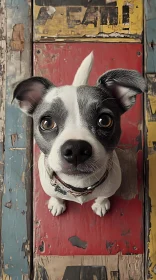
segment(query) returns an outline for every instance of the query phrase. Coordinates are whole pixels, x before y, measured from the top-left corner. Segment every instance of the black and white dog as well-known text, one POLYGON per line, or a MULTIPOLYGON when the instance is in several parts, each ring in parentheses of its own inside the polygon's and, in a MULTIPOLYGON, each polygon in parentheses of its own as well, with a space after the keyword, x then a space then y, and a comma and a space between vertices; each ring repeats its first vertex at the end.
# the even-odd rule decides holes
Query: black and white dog
POLYGON ((33 77, 19 83, 14 92, 14 98, 18 100, 20 108, 29 115, 33 117, 34 125, 34 135, 41 152, 38 164, 41 184, 46 194, 50 196, 48 207, 53 216, 58 216, 66 210, 65 200, 69 200, 77 202, 81 204, 85 202, 97 198, 92 206, 93 211, 100 216, 104 216, 107 211, 110 207, 109 197, 113 195, 120 186, 121 182, 121 174, 120 165, 115 150, 120 138, 121 131, 120 122, 121 115, 133 106, 135 102, 137 93, 145 92, 146 88, 146 84, 143 78, 138 72, 133 70, 117 69, 109 71, 100 76, 96 86, 88 86, 87 83, 93 62, 93 52, 84 59, 76 74, 72 85, 56 87, 47 79, 40 77, 33 77))

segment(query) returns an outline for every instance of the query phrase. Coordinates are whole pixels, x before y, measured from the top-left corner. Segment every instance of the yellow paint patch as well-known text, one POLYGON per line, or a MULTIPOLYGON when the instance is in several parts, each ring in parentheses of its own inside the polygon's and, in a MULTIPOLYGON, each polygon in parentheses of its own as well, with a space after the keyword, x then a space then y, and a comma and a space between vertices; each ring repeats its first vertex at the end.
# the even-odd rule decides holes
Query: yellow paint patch
POLYGON ((99 6, 92 6, 87 5, 87 7, 81 6, 58 6, 52 7, 44 6, 38 6, 34 4, 34 34, 35 40, 39 40, 49 38, 68 38, 75 40, 79 40, 79 38, 87 38, 87 40, 95 38, 98 40, 109 41, 113 39, 116 42, 127 41, 141 41, 141 36, 143 29, 143 9, 142 0, 130 0, 126 1, 122 0, 117 0, 117 6, 113 5, 112 1, 110 1, 109 5, 99 6))
POLYGON ((22 24, 16 24, 15 26, 14 24, 12 35, 12 40, 10 42, 11 50, 16 51, 24 51, 24 25, 22 24))
MULTIPOLYGON (((150 263, 149 266, 150 275, 154 277, 150 279, 156 279, 156 153, 149 156, 149 194, 151 201, 151 206, 150 221, 151 225, 149 239, 149 259, 150 263), (151 263, 151 267, 150 265, 151 263)), ((153 128, 156 131, 156 123, 153 124, 153 128)), ((156 139, 156 133, 155 134, 155 141, 156 139)))
POLYGON ((5 271, 2 271, 2 280, 12 280, 12 278, 8 275, 3 272, 5 271))
POLYGON ((149 243, 148 245, 149 253, 148 265, 150 278, 148 279, 154 279, 156 280, 156 151, 155 147, 156 139, 156 120, 155 116, 156 110, 156 103, 155 86, 156 82, 155 75, 147 75, 148 85, 149 90, 146 114, 146 123, 148 131, 148 139, 147 137, 148 143, 148 150, 149 172, 149 195, 151 203, 150 222, 149 243))
POLYGON ((152 113, 153 114, 155 114, 156 112, 156 97, 151 95, 151 96, 148 97, 151 105, 152 113))

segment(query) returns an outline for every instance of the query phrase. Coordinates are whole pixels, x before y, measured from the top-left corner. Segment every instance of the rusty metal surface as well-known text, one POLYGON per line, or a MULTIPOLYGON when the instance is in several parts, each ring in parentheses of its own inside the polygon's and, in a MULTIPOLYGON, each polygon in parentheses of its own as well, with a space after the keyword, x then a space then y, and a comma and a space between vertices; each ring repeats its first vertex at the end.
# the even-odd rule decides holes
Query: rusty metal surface
POLYGON ((30 8, 26 0, 13 0, 15 1, 6 0, 6 6, 7 20, 6 18, 7 37, 6 41, 7 45, 6 70, 7 68, 6 79, 5 106, 5 126, 4 157, 4 184, 2 202, 2 226, 1 230, 2 238, 2 254, 1 258, 2 262, 2 279, 5 280, 7 279, 12 280, 16 279, 21 280, 26 280, 30 279, 30 226, 31 220, 30 209, 31 199, 29 190, 32 188, 27 178, 31 176, 30 145, 30 132, 31 126, 27 126, 26 116, 19 110, 15 104, 11 105, 13 89, 13 84, 20 80, 30 76, 31 72, 30 65, 31 65, 30 28, 30 8))
POLYGON ((143 5, 142 0, 127 0, 129 1, 121 0, 113 1, 108 0, 102 1, 92 0, 88 1, 88 0, 83 1, 77 0, 73 1, 69 0, 60 1, 48 0, 34 0, 34 41, 54 40, 65 40, 69 41, 82 40, 96 40, 120 42, 123 41, 141 41, 143 28, 143 5))

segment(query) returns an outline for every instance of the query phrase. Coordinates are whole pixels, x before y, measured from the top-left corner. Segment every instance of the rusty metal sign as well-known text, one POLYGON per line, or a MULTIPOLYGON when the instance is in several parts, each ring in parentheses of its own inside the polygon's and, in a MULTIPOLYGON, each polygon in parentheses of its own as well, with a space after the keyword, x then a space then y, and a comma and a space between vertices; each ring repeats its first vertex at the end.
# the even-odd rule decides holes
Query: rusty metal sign
POLYGON ((37 41, 51 39, 59 39, 66 40, 69 38, 73 40, 86 40, 90 41, 94 40, 109 41, 140 41, 143 28, 143 11, 142 0, 127 0, 129 1, 120 0, 116 1, 112 0, 44 0, 34 0, 34 39, 37 41))

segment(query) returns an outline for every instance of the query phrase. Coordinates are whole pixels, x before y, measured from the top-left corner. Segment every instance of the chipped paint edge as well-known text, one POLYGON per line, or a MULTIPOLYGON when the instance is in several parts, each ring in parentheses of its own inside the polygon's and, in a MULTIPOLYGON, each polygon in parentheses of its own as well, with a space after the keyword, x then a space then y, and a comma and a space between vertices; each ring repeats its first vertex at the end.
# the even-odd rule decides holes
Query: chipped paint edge
POLYGON ((141 43, 142 41, 142 36, 138 36, 140 37, 134 39, 132 36, 132 38, 128 37, 116 37, 118 38, 112 37, 92 37, 83 37, 79 38, 75 37, 76 38, 68 37, 62 37, 58 38, 43 36, 37 36, 37 34, 34 38, 34 42, 37 43, 52 43, 63 42, 67 43, 85 42, 91 43, 89 42, 99 43, 97 42, 114 43, 141 43))
POLYGON ((146 248, 145 269, 145 273, 146 279, 156 279, 156 238, 155 240, 156 232, 156 187, 155 189, 156 175, 155 169, 156 163, 156 153, 153 147, 155 141, 156 143, 156 121, 151 118, 150 109, 153 113, 153 109, 155 112, 156 99, 156 95, 151 96, 150 87, 151 83, 156 81, 156 74, 146 74, 147 82, 148 80, 149 91, 147 96, 145 105, 146 107, 146 113, 145 120, 146 118, 147 136, 147 146, 146 169, 147 176, 146 180, 147 182, 145 191, 146 191, 145 209, 146 235, 146 248))
MULTIPOLYGON (((145 233, 145 279, 156 279, 156 238, 155 240, 156 232, 156 187, 155 189, 156 175, 155 169, 156 163, 156 153, 152 147, 152 143, 156 141, 156 120, 152 119, 151 112, 154 113, 155 109, 156 99, 156 95, 150 96, 150 87, 147 97, 146 95, 144 100, 145 124, 145 166, 144 170, 145 180, 145 233)), ((154 30, 152 26, 156 20, 155 4, 155 0, 148 1, 146 0, 144 2, 144 38, 146 38, 144 48, 144 59, 145 63, 144 68, 145 72, 145 76, 148 82, 148 87, 150 84, 150 79, 156 80, 156 70, 154 66, 156 58, 155 48, 150 44, 149 39, 153 37, 153 44, 155 39, 154 30)))
MULTIPOLYGON (((0 68, 1 66, 0 75, 0 227, 1 229, 2 217, 2 208, 1 210, 2 202, 2 195, 4 187, 4 144, 5 124, 5 103, 6 83, 6 2, 5 0, 1 0, 0 5, 1 14, 0 29, 2 32, 2 36, 0 42, 1 55, 0 58, 0 68)), ((0 235, 0 278, 1 276, 3 261, 2 255, 1 236, 1 232, 0 235)))
MULTIPOLYGON (((81 25, 79 33, 76 27, 72 27, 70 31, 67 22, 63 21, 64 25, 64 30, 58 34, 57 30, 53 31, 48 29, 48 24, 52 25, 52 20, 56 21, 59 16, 57 15, 53 17, 48 19, 41 23, 38 18, 38 14, 43 5, 38 5, 34 3, 33 9, 34 11, 34 41, 38 41, 42 42, 46 40, 50 42, 54 40, 56 42, 60 40, 71 42, 71 37, 75 41, 83 41, 87 39, 89 41, 101 41, 112 42, 110 41, 119 42, 141 42, 142 38, 143 26, 143 1, 137 1, 137 6, 139 5, 140 14, 139 12, 139 18, 137 18, 138 14, 137 9, 135 14, 131 9, 130 14, 129 31, 126 30, 125 25, 121 21, 122 15, 122 6, 126 3, 122 0, 117 4, 118 10, 118 22, 117 27, 115 24, 113 29, 111 25, 102 25, 102 29, 98 30, 99 29, 94 28, 94 35, 89 33, 92 32, 88 26, 85 31, 81 25), (75 30, 77 34, 73 34, 75 30), (49 33, 49 37, 45 35, 49 33), (43 30, 44 28, 45 26, 45 30, 43 30), (81 33, 82 30, 82 35, 81 33)), ((66 14, 66 6, 61 6, 61 9, 58 5, 57 9, 58 9, 57 13, 66 14)), ((131 1, 130 6, 134 8, 134 9, 139 7, 135 7, 133 1, 131 1)), ((80 5, 82 9, 85 7, 80 5)), ((65 14, 63 18, 65 21, 65 14)), ((73 5, 68 5, 71 6, 73 5)))
MULTIPOLYGON (((22 78, 29 77, 31 73, 31 19, 30 21, 31 13, 31 5, 23 0, 17 0, 12 3, 8 0, 2 0, 1 3, 5 3, 5 13, 7 14, 7 18, 5 18, 5 28, 7 35, 5 38, 7 56, 5 58, 5 62, 7 71, 6 76, 6 80, 4 80, 5 98, 4 96, 5 104, 5 132, 5 142, 3 143, 5 152, 4 155, 4 162, 5 160, 3 179, 4 179, 2 203, 2 248, 1 252, 2 268, 0 270, 2 274, 0 279, 5 280, 17 279, 26 280, 30 279, 31 266, 32 260, 30 261, 31 254, 30 250, 30 237, 32 240, 32 230, 29 225, 32 217, 32 196, 28 190, 28 185, 31 181, 31 172, 27 172, 31 167, 30 141, 31 137, 31 122, 25 118, 22 114, 16 113, 20 110, 16 107, 13 117, 17 118, 19 114, 21 119, 25 122, 21 124, 20 131, 23 136, 25 145, 24 150, 17 146, 18 147, 12 149, 8 147, 9 142, 7 138, 12 139, 8 136, 11 136, 12 128, 9 124, 8 119, 11 113, 11 108, 12 108, 10 100, 12 91, 12 78, 22 78), (13 219, 12 211, 7 214, 8 208, 5 203, 8 198, 9 186, 11 186, 11 179, 9 183, 6 179, 7 172, 12 168, 7 155, 15 150, 14 157, 20 158, 21 162, 26 160, 26 164, 23 164, 24 168, 22 178, 24 190, 21 194, 17 188, 17 196, 19 194, 27 209, 26 213, 23 213, 23 221, 21 224, 20 222, 18 210, 14 219, 18 225, 19 222, 19 230, 22 240, 22 233, 24 238, 26 237, 26 242, 23 243, 22 248, 17 242, 15 246, 15 239, 13 238, 8 239, 5 235, 5 232, 13 230, 9 226, 9 220, 5 220, 7 215, 11 219, 13 219), (12 50, 10 42, 12 41, 13 37, 12 30, 17 25, 21 25, 21 21, 25 29, 24 35, 20 42, 25 44, 24 56, 20 48, 18 51, 18 43, 16 50, 12 50), (19 55, 21 63, 18 72, 16 66, 16 59, 19 55), (10 264, 6 263, 6 259, 9 259, 9 255, 14 257, 10 260, 10 264), (14 251, 15 247, 21 253, 17 255, 14 251), (20 260, 24 257, 18 268, 18 258, 20 260), (15 66, 13 71, 10 66, 11 64, 15 66), (17 9, 22 5, 23 10, 17 9), (25 63, 23 57, 26 56, 25 63), (9 16, 13 13, 12 17, 9 16)), ((14 181, 16 181, 16 174, 14 174, 14 181)), ((19 183, 17 179, 17 185, 19 183)))
POLYGON ((124 256, 120 254, 115 255, 107 256, 87 256, 89 255, 81 256, 36 256, 34 261, 35 265, 35 269, 34 278, 36 280, 42 279, 49 280, 53 280, 62 279, 63 274, 67 266, 87 266, 89 265, 94 266, 98 265, 99 266, 106 266, 108 280, 117 279, 112 276, 119 274, 120 276, 120 280, 131 279, 143 279, 144 271, 143 273, 143 268, 144 256, 140 254, 138 255, 134 255, 124 256), (44 273, 44 279, 42 277, 44 273))

